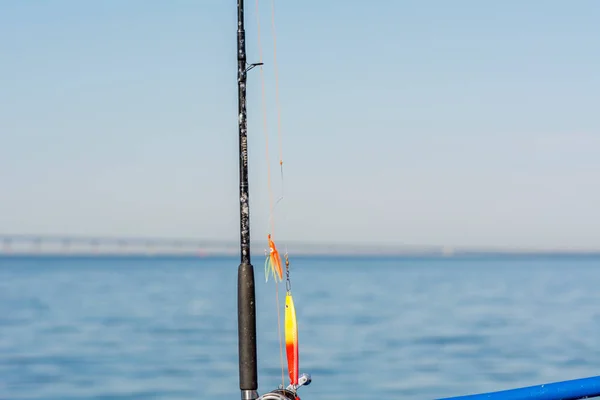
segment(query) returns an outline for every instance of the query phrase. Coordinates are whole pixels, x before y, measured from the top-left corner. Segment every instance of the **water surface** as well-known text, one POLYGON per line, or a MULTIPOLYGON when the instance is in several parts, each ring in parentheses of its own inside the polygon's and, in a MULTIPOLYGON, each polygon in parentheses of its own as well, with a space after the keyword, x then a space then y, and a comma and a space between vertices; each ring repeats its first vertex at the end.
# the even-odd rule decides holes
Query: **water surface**
MULTIPOLYGON (((600 372, 600 257, 490 258, 465 259, 385 259, 299 258, 292 261, 293 288, 299 324, 301 370, 312 373, 313 384, 301 390, 303 400, 363 399, 368 400, 385 397, 422 399, 458 395, 595 375, 600 372)), ((0 399, 86 399, 201 399, 216 396, 238 397, 236 285, 238 259, 221 258, 156 259, 49 258, 0 258, 0 399)), ((253 260, 256 265, 260 393, 275 387, 282 381, 274 282, 264 283, 261 258, 253 260)), ((279 296, 283 307, 284 292, 279 296)))

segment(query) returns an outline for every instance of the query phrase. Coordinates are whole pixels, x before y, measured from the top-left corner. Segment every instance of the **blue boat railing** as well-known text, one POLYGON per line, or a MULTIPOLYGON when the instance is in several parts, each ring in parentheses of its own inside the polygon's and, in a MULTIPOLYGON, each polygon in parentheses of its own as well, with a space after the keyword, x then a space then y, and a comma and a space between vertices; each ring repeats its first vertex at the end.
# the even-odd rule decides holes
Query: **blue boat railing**
POLYGON ((439 400, 533 400, 573 400, 600 397, 600 376, 595 376, 586 378, 557 382, 526 387, 493 392, 484 393, 438 399, 439 400))

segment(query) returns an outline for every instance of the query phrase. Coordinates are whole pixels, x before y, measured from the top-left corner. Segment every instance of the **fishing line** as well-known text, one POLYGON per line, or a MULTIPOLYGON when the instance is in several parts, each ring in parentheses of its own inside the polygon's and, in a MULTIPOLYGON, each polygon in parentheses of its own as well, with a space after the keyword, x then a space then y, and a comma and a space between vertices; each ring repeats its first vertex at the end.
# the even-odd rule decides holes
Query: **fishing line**
MULTIPOLYGON (((266 96, 263 66, 261 64, 260 69, 261 86, 262 96, 263 126, 266 144, 267 180, 269 199, 269 223, 271 230, 270 234, 274 236, 274 227, 273 210, 274 212, 273 198, 271 184, 271 178, 269 154, 269 140, 267 119, 266 106, 266 96)), ((283 356, 283 342, 281 332, 281 309, 279 299, 279 290, 277 280, 275 279, 277 315, 278 321, 278 334, 280 349, 280 357, 282 384, 283 386, 285 384, 284 371, 285 370, 283 356)), ((257 33, 259 53, 259 61, 263 63, 262 48, 260 37, 260 15, 259 0, 256 0, 257 33)), ((280 164, 282 167, 281 154, 281 142, 280 145, 280 164)))
MULTIPOLYGON (((271 0, 271 19, 273 42, 273 59, 275 79, 276 102, 277 118, 278 143, 279 145, 279 160, 281 179, 281 196, 276 202, 271 212, 272 214, 272 220, 275 209, 279 203, 284 197, 284 186, 282 141, 281 118, 281 111, 279 95, 279 81, 278 76, 277 53, 277 39, 275 25, 275 1, 271 0)), ((282 374, 282 387, 285 387, 284 368, 283 357, 281 358, 282 374)), ((282 354, 282 339, 280 334, 280 350, 282 354)), ((287 245, 285 255, 286 263, 289 267, 289 262, 287 262, 287 245)), ((279 304, 278 305, 278 316, 280 311, 279 304)), ((289 281, 289 271, 287 280, 289 281)))
POLYGON ((281 175, 281 196, 277 203, 284 198, 283 171, 283 158, 282 143, 281 120, 281 110, 279 96, 279 79, 277 59, 277 40, 275 22, 275 1, 273 0, 271 2, 272 19, 271 17, 272 26, 273 46, 274 49, 273 54, 274 54, 273 58, 275 78, 276 103, 277 113, 277 127, 278 131, 279 153, 279 160, 281 175))
MULTIPOLYGON (((265 137, 266 147, 267 175, 267 180, 269 203, 269 213, 272 214, 274 206, 273 205, 273 197, 271 187, 271 175, 269 157, 269 137, 267 117, 266 106, 266 97, 265 82, 263 65, 263 55, 261 41, 260 15, 259 6, 259 0, 256 0, 257 30, 258 31, 257 38, 259 54, 260 70, 261 89, 262 101, 263 129, 265 137)), ((271 234, 274 234, 274 223, 270 218, 269 222, 271 225, 271 234)))
POLYGON ((271 211, 269 218, 271 222, 274 218, 274 213, 280 201, 284 199, 284 182, 283 159, 283 147, 281 123, 281 111, 279 95, 279 78, 277 60, 277 39, 275 23, 275 1, 271 0, 271 21, 273 41, 273 59, 275 79, 276 104, 277 116, 277 126, 279 150, 279 159, 281 183, 281 194, 275 203, 271 211))

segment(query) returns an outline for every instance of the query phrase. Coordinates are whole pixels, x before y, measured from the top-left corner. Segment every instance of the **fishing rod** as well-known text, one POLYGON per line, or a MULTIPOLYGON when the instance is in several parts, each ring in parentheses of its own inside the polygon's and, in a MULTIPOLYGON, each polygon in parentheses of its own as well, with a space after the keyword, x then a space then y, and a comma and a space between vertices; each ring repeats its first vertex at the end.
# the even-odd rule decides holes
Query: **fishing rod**
POLYGON ((255 290, 254 268, 251 263, 250 246, 250 229, 248 169, 247 121, 246 96, 247 72, 263 63, 247 64, 246 51, 244 20, 244 0, 237 0, 238 30, 237 28, 238 90, 239 172, 240 228, 240 252, 241 260, 238 270, 238 342, 239 364, 239 384, 242 400, 300 400, 295 391, 301 386, 311 384, 311 378, 309 374, 302 374, 299 378, 297 384, 291 384, 285 388, 281 384, 279 388, 258 397, 258 388, 256 325, 255 290))
POLYGON ((248 161, 246 103, 246 90, 247 72, 257 64, 247 65, 246 56, 244 21, 244 9, 243 0, 238 0, 237 4, 238 12, 238 28, 237 32, 238 86, 239 159, 240 236, 240 246, 241 260, 238 270, 238 342, 239 364, 239 383, 242 400, 253 400, 258 398, 258 382, 256 332, 255 287, 253 267, 251 263, 250 248, 248 161))
POLYGON ((445 398, 438 400, 577 400, 591 398, 600 397, 600 376, 594 376, 592 377, 563 381, 499 391, 445 398))

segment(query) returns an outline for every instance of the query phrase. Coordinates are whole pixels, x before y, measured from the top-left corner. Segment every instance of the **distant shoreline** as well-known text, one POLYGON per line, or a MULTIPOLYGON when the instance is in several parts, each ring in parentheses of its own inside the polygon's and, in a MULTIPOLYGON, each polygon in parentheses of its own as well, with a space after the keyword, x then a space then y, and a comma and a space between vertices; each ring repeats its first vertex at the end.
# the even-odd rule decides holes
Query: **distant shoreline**
MULTIPOLYGON (((326 253, 311 253, 307 252, 294 254, 293 258, 316 258, 355 259, 366 258, 389 259, 437 259, 442 260, 465 259, 487 259, 491 258, 502 259, 529 259, 552 258, 600 258, 600 251, 528 251, 514 252, 471 251, 464 251, 451 254, 445 254, 438 252, 378 253, 326 253)), ((18 252, 7 254, 0 254, 0 259, 233 259, 239 259, 239 254, 221 253, 209 253, 205 254, 185 252, 175 253, 161 253, 149 254, 140 252, 122 253, 113 252, 97 253, 62 253, 46 252, 40 253, 18 252)), ((253 264, 258 265, 264 261, 264 253, 252 254, 253 264)))

